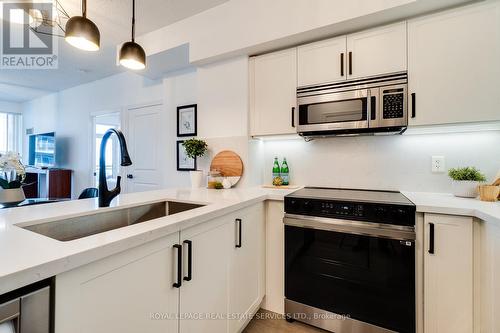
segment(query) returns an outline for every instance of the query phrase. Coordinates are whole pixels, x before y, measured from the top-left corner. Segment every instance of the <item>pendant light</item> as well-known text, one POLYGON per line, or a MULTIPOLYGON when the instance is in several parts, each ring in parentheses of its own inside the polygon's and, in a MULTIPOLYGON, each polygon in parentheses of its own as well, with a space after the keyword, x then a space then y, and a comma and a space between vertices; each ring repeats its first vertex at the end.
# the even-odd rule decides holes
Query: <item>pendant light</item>
POLYGON ((145 68, 146 64, 146 57, 145 52, 141 46, 135 42, 135 0, 132 0, 132 36, 131 41, 124 43, 121 48, 119 54, 119 61, 121 65, 127 68, 134 70, 140 70, 145 68))
POLYGON ((65 39, 68 43, 77 48, 87 51, 95 51, 99 50, 100 46, 100 33, 98 27, 92 21, 87 18, 87 11, 86 0, 82 0, 82 16, 74 16, 69 19, 66 24, 65 33, 65 39))

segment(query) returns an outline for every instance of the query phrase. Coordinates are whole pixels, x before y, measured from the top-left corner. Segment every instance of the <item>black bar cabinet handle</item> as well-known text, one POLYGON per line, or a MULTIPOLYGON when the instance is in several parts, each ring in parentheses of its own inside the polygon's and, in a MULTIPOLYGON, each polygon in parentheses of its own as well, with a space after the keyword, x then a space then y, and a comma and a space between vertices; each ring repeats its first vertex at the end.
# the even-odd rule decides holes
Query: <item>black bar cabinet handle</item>
POLYGON ((186 281, 191 281, 192 279, 192 241, 190 240, 185 240, 184 239, 183 244, 187 244, 188 258, 188 263, 187 276, 186 276, 182 279, 186 281))
POLYGON ((341 76, 344 76, 344 54, 343 51, 340 55, 340 64, 341 72, 341 76))
POLYGON ((240 219, 236 219, 235 222, 238 229, 238 237, 237 242, 235 246, 237 248, 241 248, 242 246, 242 220, 240 219))
POLYGON ((174 247, 172 248, 177 249, 177 282, 173 283, 173 287, 178 288, 180 288, 182 285, 182 246, 178 244, 176 244, 172 246, 174 247))
POLYGON ((352 75, 352 52, 349 52, 349 75, 352 75))
POLYGON ((376 120, 376 98, 375 96, 371 96, 371 120, 376 120))
POLYGON ((412 113, 411 117, 414 118, 416 117, 416 93, 411 93, 411 97, 412 101, 411 100, 412 106, 412 113))
POLYGON ((292 107, 291 110, 291 123, 292 127, 295 127, 295 107, 292 107))
POLYGON ((430 254, 434 254, 435 252, 434 246, 435 232, 435 227, 434 223, 429 223, 429 248, 428 253, 430 254))

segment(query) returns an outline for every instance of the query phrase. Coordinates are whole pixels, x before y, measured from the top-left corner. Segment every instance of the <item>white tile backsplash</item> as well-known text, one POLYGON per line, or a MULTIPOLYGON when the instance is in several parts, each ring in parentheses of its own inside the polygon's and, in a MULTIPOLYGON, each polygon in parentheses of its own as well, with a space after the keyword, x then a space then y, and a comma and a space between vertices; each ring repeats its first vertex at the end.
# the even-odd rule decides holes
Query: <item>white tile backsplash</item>
POLYGON ((338 137, 305 142, 303 139, 267 141, 263 142, 259 150, 250 154, 257 156, 262 154, 264 162, 261 168, 262 180, 267 183, 271 183, 271 171, 274 156, 287 158, 290 169, 291 183, 301 185, 356 188, 385 189, 415 191, 450 192, 451 188, 447 173, 432 173, 431 160, 433 155, 444 156, 446 160, 446 168, 461 166, 475 166, 485 173, 489 180, 493 180, 500 167, 500 131, 487 131, 483 132, 388 136, 338 137))

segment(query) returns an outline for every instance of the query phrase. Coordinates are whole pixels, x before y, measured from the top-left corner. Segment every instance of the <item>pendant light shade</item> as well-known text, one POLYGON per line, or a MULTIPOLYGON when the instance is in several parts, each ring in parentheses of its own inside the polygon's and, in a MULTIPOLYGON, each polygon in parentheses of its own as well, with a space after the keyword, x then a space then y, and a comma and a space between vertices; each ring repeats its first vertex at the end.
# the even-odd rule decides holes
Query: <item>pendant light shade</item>
POLYGON ((144 49, 140 45, 135 42, 135 0, 132 0, 132 40, 123 44, 120 50, 119 55, 119 61, 121 65, 127 68, 134 70, 140 70, 146 68, 146 57, 144 49))
POLYGON ((130 41, 123 44, 120 50, 119 57, 121 65, 130 69, 135 70, 140 70, 145 68, 146 61, 146 57, 145 52, 141 46, 133 41, 130 41))
POLYGON ((87 51, 95 51, 99 50, 100 46, 100 33, 98 27, 90 20, 86 16, 86 0, 82 0, 82 16, 76 16, 72 17, 67 21, 65 29, 65 39, 68 43, 77 48, 87 51))

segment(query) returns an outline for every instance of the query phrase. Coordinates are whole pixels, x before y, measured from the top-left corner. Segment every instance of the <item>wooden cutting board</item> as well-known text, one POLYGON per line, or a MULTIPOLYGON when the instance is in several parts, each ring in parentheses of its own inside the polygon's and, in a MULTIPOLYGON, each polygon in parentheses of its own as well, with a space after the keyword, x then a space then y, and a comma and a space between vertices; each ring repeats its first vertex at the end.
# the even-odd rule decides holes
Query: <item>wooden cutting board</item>
POLYGON ((218 153, 213 159, 211 163, 210 169, 211 171, 216 170, 220 172, 223 177, 241 177, 243 173, 243 163, 239 155, 232 151, 226 150, 218 153))

